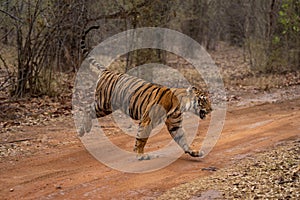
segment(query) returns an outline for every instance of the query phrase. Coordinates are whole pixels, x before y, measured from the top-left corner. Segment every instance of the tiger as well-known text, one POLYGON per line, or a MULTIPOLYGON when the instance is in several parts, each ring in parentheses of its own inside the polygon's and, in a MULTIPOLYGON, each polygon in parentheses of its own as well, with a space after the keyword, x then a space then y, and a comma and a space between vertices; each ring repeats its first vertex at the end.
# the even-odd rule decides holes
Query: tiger
POLYGON ((168 131, 173 139, 182 149, 186 153, 193 157, 202 157, 204 152, 191 149, 187 142, 185 133, 182 127, 183 113, 188 111, 193 113, 200 117, 200 119, 205 119, 206 115, 212 112, 212 108, 208 93, 194 86, 186 88, 170 88, 157 84, 146 81, 137 77, 131 76, 125 73, 114 72, 107 69, 96 61, 94 57, 89 55, 85 42, 86 35, 90 30, 99 28, 99 26, 93 26, 83 33, 81 39, 81 50, 91 65, 96 66, 101 71, 96 86, 94 101, 90 106, 89 112, 85 112, 84 127, 81 131, 80 136, 91 131, 91 121, 96 118, 100 118, 106 116, 119 109, 134 120, 138 120, 138 130, 135 138, 135 142, 133 150, 136 153, 138 160, 149 160, 150 156, 144 153, 144 148, 153 129, 164 121, 168 131))

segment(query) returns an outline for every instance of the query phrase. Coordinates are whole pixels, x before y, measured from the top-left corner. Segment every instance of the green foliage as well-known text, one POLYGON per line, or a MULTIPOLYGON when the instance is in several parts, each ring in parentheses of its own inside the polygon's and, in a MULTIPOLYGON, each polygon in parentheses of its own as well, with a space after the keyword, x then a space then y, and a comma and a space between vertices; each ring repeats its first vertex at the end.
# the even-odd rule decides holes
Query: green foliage
POLYGON ((280 37, 278 36, 274 36, 272 43, 275 45, 279 44, 280 42, 280 37))
POLYGON ((299 59, 300 53, 300 2, 297 0, 283 0, 278 12, 277 25, 273 35, 271 46, 270 45, 269 67, 278 69, 284 71, 291 69, 295 69, 300 68, 300 57, 299 59), (277 66, 281 66, 281 69, 277 66))
POLYGON ((280 27, 281 25, 282 33, 283 35, 288 34, 296 33, 300 32, 300 13, 296 11, 298 10, 299 12, 299 8, 300 4, 298 0, 283 0, 280 11, 279 10, 278 16, 279 14, 278 20, 280 27))

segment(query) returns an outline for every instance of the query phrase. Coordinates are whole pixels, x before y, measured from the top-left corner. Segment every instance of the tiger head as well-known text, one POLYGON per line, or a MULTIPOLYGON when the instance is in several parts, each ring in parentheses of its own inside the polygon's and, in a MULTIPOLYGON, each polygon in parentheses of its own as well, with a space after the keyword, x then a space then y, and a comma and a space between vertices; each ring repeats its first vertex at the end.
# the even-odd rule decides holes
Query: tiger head
POLYGON ((191 111, 197 115, 202 119, 204 119, 208 113, 212 112, 212 109, 210 101, 208 97, 208 93, 206 92, 204 92, 197 88, 193 86, 192 86, 187 89, 187 93, 190 98, 191 102, 191 111))

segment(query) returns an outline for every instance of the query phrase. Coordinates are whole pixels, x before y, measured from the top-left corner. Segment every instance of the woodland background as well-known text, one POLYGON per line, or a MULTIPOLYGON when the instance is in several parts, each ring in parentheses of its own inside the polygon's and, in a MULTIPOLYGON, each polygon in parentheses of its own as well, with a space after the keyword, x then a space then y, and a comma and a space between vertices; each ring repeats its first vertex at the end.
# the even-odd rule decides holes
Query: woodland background
MULTIPOLYGON (((189 0, 185 1, 173 0, 155 0, 151 1, 141 0, 104 0, 98 1, 80 0, 0 0, 0 66, 1 74, 0 91, 6 91, 5 94, 15 98, 46 95, 51 96, 59 96, 65 91, 69 91, 72 86, 64 82, 73 78, 83 59, 80 49, 80 36, 82 32, 92 25, 101 25, 100 29, 88 35, 88 42, 89 46, 95 45, 112 35, 122 31, 139 27, 161 27, 176 30, 188 35, 205 47, 209 51, 213 51, 217 48, 220 41, 243 49, 244 62, 248 62, 253 72, 266 74, 275 73, 283 73, 300 70, 300 2, 296 0, 233 0, 229 1, 209 0, 189 0)), ((141 50, 124 55, 127 60, 123 67, 125 71, 134 66, 159 60, 165 61, 165 52, 157 50, 141 50)))
MULTIPOLYGON (((85 0, 0 0, 0 169, 0 199, 44 199, 73 198, 106 199, 114 197, 122 199, 137 199, 158 197, 163 195, 161 199, 203 199, 223 197, 222 199, 286 199, 299 199, 300 168, 299 164, 300 140, 299 136, 300 98, 300 0, 168 0, 103 0, 99 1, 85 0), (205 47, 218 67, 223 78, 228 106, 225 125, 220 140, 212 153, 200 162, 184 157, 166 168, 154 172, 136 175, 109 169, 90 156, 77 136, 72 115, 72 95, 76 74, 84 59, 80 49, 80 40, 82 32, 95 24, 102 27, 88 34, 86 43, 89 49, 113 35, 129 29, 144 27, 158 27, 167 28, 181 32, 191 37, 205 47)), ((184 76, 191 84, 202 82, 189 62, 173 54, 160 50, 143 49, 123 55, 109 66, 114 70, 129 72, 135 67, 147 63, 158 63, 159 70, 146 72, 152 77, 159 78, 167 83, 180 84, 180 81, 172 80, 174 71, 184 76), (169 66, 168 71, 160 66, 169 66)), ((100 126, 107 136, 124 150, 132 151, 133 139, 126 134, 114 120, 112 116, 107 116, 100 126)), ((168 134, 156 134, 147 148, 155 151, 171 139, 168 134)), ((195 147, 200 145, 209 122, 209 115, 207 120, 201 122, 197 136, 194 141, 195 147)), ((132 127, 125 124, 129 131, 133 131, 132 127)))

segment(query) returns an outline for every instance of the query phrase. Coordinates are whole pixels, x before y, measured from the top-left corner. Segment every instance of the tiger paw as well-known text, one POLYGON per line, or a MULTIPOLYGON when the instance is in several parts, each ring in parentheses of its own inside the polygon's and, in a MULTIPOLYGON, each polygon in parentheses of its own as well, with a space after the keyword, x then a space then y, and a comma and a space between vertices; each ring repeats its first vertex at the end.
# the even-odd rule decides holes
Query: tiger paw
POLYGON ((85 136, 84 135, 85 132, 84 127, 80 126, 82 127, 78 128, 77 132, 79 137, 85 136))
POLYGON ((92 127, 92 118, 90 114, 91 113, 85 112, 84 111, 83 118, 83 122, 85 133, 87 133, 91 131, 92 127))
POLYGON ((203 157, 204 155, 204 151, 199 151, 191 150, 187 152, 185 153, 187 153, 193 157, 203 157))
POLYGON ((78 136, 81 137, 85 135, 83 134, 90 132, 92 127, 92 119, 86 114, 88 113, 83 113, 82 116, 83 114, 81 121, 83 123, 81 123, 79 128, 77 130, 78 136))
POLYGON ((151 159, 149 155, 147 154, 139 154, 141 155, 137 155, 137 159, 140 161, 145 160, 150 160, 151 159))

